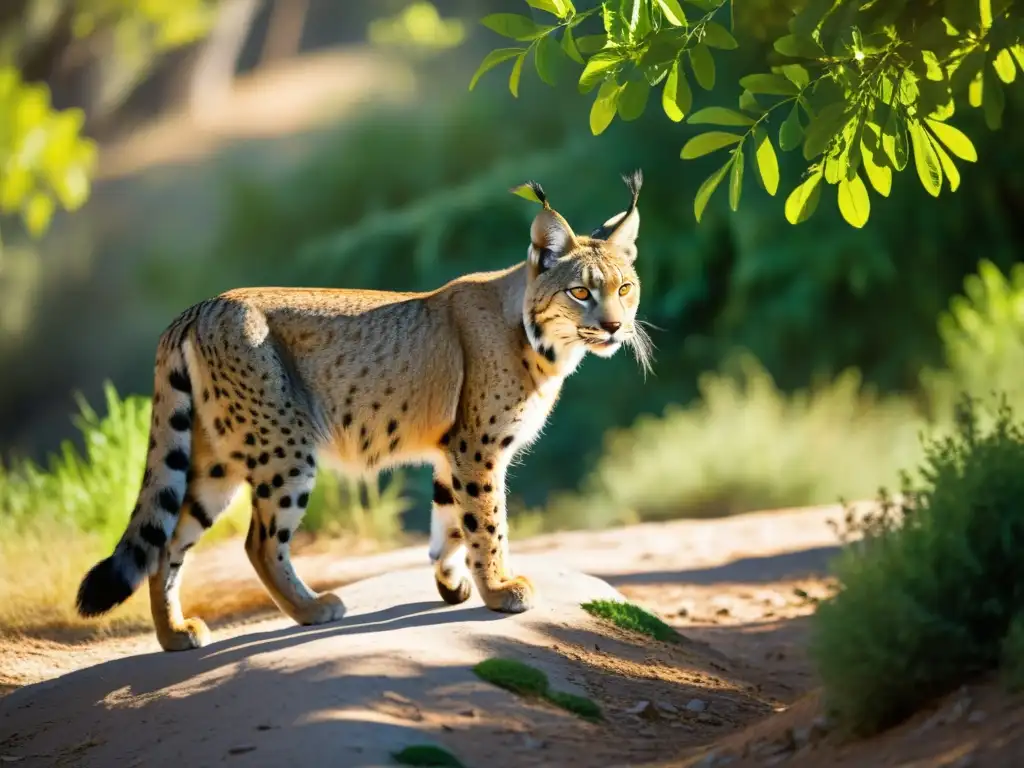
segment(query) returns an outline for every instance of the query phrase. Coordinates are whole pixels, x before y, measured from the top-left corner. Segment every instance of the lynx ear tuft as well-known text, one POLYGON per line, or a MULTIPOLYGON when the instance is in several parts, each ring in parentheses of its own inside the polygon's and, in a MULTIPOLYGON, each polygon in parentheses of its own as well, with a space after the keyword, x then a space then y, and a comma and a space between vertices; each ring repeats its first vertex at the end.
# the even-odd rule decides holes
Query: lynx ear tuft
POLYGON ((547 198, 540 184, 534 181, 529 181, 510 189, 512 193, 531 201, 539 203, 546 209, 550 208, 547 198))
POLYGON ((617 214, 604 223, 602 227, 594 231, 591 236, 597 239, 602 239, 614 244, 629 248, 634 246, 638 233, 639 224, 638 197, 643 181, 642 171, 638 169, 632 173, 622 177, 631 194, 631 200, 628 209, 617 214))

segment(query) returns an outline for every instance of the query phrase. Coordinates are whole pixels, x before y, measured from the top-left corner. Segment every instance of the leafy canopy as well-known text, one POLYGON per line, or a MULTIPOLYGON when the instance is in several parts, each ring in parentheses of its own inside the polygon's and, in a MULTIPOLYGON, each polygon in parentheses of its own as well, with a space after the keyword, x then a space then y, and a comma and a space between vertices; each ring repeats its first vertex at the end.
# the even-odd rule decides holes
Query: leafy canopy
POLYGON ((62 24, 73 42, 97 41, 110 44, 103 61, 121 79, 136 80, 159 54, 202 37, 209 29, 217 0, 59 0, 55 3, 27 0, 21 12, 8 13, 0 24, 0 215, 18 215, 30 236, 40 237, 47 229, 58 205, 68 211, 77 210, 88 198, 97 155, 95 143, 82 134, 86 115, 80 108, 54 109, 46 83, 24 81, 23 65, 47 40, 62 38, 62 24))
POLYGON ((719 152, 728 158, 700 185, 693 204, 698 223, 712 195, 727 180, 729 206, 736 212, 742 197, 745 166, 751 161, 762 189, 775 196, 781 183, 778 152, 800 152, 807 167, 786 198, 785 215, 791 224, 811 218, 827 185, 847 223, 862 228, 870 216, 871 193, 889 197, 893 175, 912 166, 923 187, 933 196, 960 187, 960 164, 978 159, 972 140, 949 122, 965 94, 967 106, 981 109, 989 130, 1001 127, 1006 89, 1024 69, 1023 21, 1013 0, 804 0, 788 23, 788 33, 774 41, 768 70, 741 77, 739 103, 693 109, 694 88, 710 92, 716 85, 716 58, 739 46, 730 29, 731 4, 723 0, 605 0, 596 7, 579 12, 571 0, 525 0, 538 14, 494 13, 481 19, 484 26, 522 45, 497 49, 486 56, 469 84, 472 90, 483 73, 513 59, 508 88, 517 97, 524 63, 531 54, 539 79, 553 86, 561 70, 575 68, 580 94, 594 93, 589 126, 594 135, 604 132, 616 117, 626 121, 638 119, 660 87, 661 108, 670 120, 702 127, 703 132, 683 143, 680 158, 688 160, 719 152), (549 15, 550 24, 533 21, 536 15, 549 15))

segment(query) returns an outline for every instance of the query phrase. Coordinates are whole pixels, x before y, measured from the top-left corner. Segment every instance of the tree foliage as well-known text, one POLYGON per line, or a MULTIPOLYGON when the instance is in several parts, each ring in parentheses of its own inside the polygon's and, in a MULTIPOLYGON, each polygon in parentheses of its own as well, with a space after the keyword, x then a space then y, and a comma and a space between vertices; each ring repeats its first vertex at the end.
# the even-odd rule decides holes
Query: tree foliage
POLYGON ((469 86, 473 89, 481 75, 505 61, 514 60, 508 87, 516 97, 525 61, 531 56, 540 80, 553 85, 561 70, 574 67, 580 93, 593 95, 589 126, 594 135, 604 132, 616 117, 627 122, 640 116, 654 99, 670 120, 703 128, 683 144, 680 155, 684 161, 720 152, 725 162, 706 179, 694 198, 694 215, 699 222, 710 197, 725 184, 731 209, 737 211, 743 194, 745 167, 752 164, 758 184, 772 196, 781 184, 778 152, 800 152, 807 166, 785 197, 785 216, 794 225, 812 217, 827 187, 845 221, 862 228, 870 216, 872 194, 889 197, 894 174, 911 168, 931 196, 960 187, 960 164, 978 159, 972 140, 949 121, 963 105, 981 110, 989 130, 1001 128, 1006 90, 1024 69, 1023 21, 1014 0, 802 0, 789 20, 787 33, 774 41, 765 70, 739 78, 740 95, 735 106, 717 105, 694 109, 694 92, 716 88, 716 60, 739 46, 731 31, 732 2, 723 0, 605 0, 595 7, 578 12, 571 0, 526 0, 527 5, 549 18, 549 23, 536 22, 532 16, 504 13, 483 17, 482 25, 521 44, 495 50, 484 59, 469 86))
POLYGON ((59 110, 52 105, 50 88, 42 77, 24 74, 53 48, 81 46, 82 50, 102 51, 100 64, 115 71, 120 89, 137 80, 160 53, 196 40, 207 32, 217 0, 10 0, 0 13, 0 215, 18 215, 30 236, 42 236, 58 206, 70 212, 79 208, 87 199, 96 159, 96 145, 82 133, 87 114, 78 106, 59 110))

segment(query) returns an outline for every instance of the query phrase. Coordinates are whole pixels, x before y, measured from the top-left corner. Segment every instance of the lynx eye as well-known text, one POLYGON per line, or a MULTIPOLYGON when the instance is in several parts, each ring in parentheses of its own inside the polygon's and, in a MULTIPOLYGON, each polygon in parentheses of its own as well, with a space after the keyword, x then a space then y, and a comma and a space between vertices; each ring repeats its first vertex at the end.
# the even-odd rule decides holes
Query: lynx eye
POLYGON ((618 293, 620 296, 624 296, 628 294, 631 290, 633 286, 629 283, 625 283, 618 288, 618 293))
POLYGON ((584 287, 575 287, 568 290, 568 293, 575 299, 582 302, 590 298, 590 291, 584 287))

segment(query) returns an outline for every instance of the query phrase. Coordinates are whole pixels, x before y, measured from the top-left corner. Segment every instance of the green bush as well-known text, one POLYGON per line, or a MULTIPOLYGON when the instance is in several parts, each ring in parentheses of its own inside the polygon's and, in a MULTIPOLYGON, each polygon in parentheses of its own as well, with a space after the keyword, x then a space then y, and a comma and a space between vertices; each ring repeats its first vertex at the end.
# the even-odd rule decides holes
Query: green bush
POLYGON ((823 682, 828 704, 847 729, 865 735, 896 723, 934 697, 942 695, 976 675, 999 667, 1001 660, 1019 663, 1021 643, 1020 618, 1024 609, 1024 471, 1024 429, 1004 400, 991 413, 991 426, 984 429, 976 402, 965 398, 958 409, 954 430, 947 436, 925 440, 924 457, 915 474, 904 476, 902 497, 898 503, 883 495, 882 512, 852 523, 846 534, 857 538, 838 559, 834 569, 840 585, 836 595, 821 605, 814 619, 811 650, 823 682))
MULTIPOLYGON (((97 537, 110 548, 119 540, 137 497, 147 453, 151 410, 149 398, 133 395, 122 399, 111 383, 104 385, 106 414, 102 417, 79 395, 79 414, 73 419, 84 447, 82 451, 69 439, 44 467, 28 461, 16 462, 7 467, 0 465, 0 536, 10 539, 28 531, 51 530, 54 524, 71 533, 76 532, 97 537)), ((382 491, 377 481, 364 484, 321 470, 304 519, 304 530, 349 535, 385 543, 393 541, 401 531, 400 517, 406 507, 400 476, 393 479, 382 491)), ((248 494, 242 493, 220 520, 208 538, 244 531, 248 523, 248 494)))

